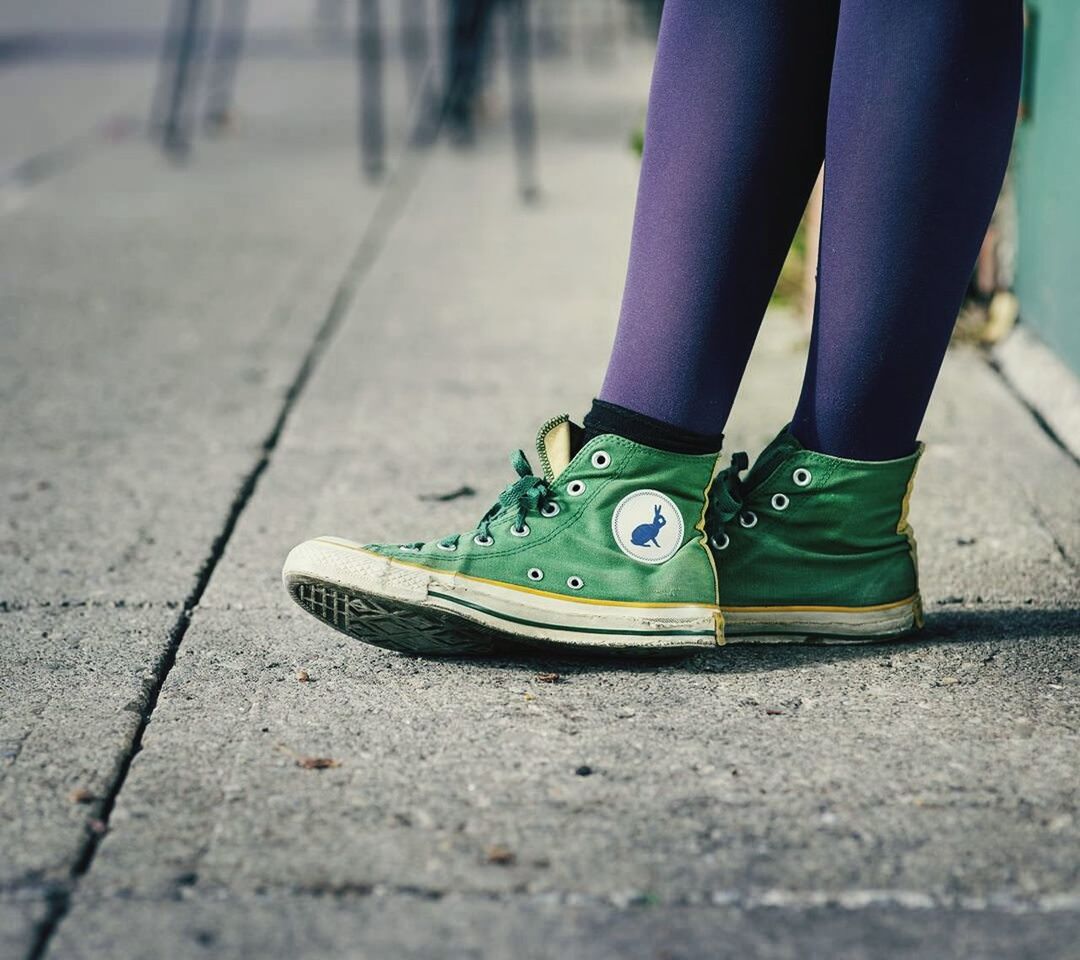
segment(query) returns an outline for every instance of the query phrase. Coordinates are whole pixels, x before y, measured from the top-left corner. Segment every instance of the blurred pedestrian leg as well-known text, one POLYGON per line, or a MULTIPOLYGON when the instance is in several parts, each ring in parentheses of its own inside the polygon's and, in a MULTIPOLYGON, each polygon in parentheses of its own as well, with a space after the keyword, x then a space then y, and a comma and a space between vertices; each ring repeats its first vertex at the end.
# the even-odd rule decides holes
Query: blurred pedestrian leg
POLYGON ((434 97, 427 5, 426 0, 403 0, 400 4, 400 46, 406 69, 408 98, 415 112, 416 122, 410 134, 410 141, 414 147, 429 144, 437 133, 438 123, 437 110, 438 104, 434 97))
POLYGON ((476 103, 483 74, 485 48, 489 38, 491 20, 497 0, 450 0, 447 36, 446 87, 443 110, 444 121, 451 138, 459 144, 470 144, 475 138, 476 103))
POLYGON ((156 132, 160 129, 163 147, 168 154, 176 158, 185 157, 190 147, 192 120, 192 111, 190 91, 195 88, 203 41, 203 28, 204 6, 203 0, 173 0, 169 12, 157 83, 151 108, 151 128, 156 132))
POLYGON ((531 89, 531 57, 529 12, 526 0, 503 0, 506 16, 508 63, 510 75, 511 115, 519 193, 524 201, 533 202, 539 197, 539 189, 536 167, 536 122, 531 89))
POLYGON ((900 458, 911 452, 1004 177, 1017 110, 1022 48, 1022 0, 842 0, 829 104, 818 286, 809 364, 792 430, 805 445, 823 453, 863 460, 900 458))
POLYGON ((210 132, 216 132, 227 126, 230 120, 231 106, 237 68, 240 58, 248 11, 248 0, 223 0, 215 38, 211 50, 207 84, 206 104, 204 110, 204 124, 210 132))
POLYGON ((381 9, 379 0, 358 0, 357 9, 356 44, 359 110, 358 125, 362 172, 371 180, 379 179, 385 171, 385 123, 383 111, 383 42, 381 30, 381 9))

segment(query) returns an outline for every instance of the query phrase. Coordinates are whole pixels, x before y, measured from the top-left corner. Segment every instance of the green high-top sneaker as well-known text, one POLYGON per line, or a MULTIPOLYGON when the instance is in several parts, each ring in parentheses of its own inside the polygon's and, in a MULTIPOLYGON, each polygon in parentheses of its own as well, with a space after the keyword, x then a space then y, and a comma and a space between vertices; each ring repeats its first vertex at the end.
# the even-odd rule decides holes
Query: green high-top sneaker
POLYGON ((673 455, 610 434, 594 438, 571 458, 571 424, 565 415, 545 423, 536 439, 543 475, 534 475, 521 450, 511 459, 519 478, 506 488, 474 530, 432 541, 394 545, 362 544, 322 536, 293 548, 284 565, 283 581, 291 596, 306 610, 337 629, 365 642, 408 653, 447 654, 490 651, 504 640, 621 652, 683 653, 722 642, 715 567, 703 527, 708 491, 717 467, 717 455, 673 455))
POLYGON ((786 427, 761 455, 744 480, 739 476, 749 463, 745 453, 737 453, 712 488, 707 526, 718 571, 720 601, 727 636, 792 634, 810 637, 871 640, 900 636, 922 626, 915 541, 908 523, 908 504, 921 445, 910 457, 886 462, 853 461, 807 451, 786 427))

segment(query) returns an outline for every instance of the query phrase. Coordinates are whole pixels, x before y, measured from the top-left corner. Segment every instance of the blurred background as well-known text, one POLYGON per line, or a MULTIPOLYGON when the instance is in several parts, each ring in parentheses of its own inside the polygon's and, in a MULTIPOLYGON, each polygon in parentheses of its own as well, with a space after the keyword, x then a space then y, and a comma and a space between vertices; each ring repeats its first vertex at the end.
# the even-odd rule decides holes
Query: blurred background
MULTIPOLYGON (((559 86, 635 81, 626 91, 644 113, 648 71, 642 69, 658 25, 664 0, 116 0, 87 4, 50 0, 10 0, 0 12, 0 101, 4 134, 0 155, 0 211, 18 208, 28 192, 110 141, 139 140, 171 161, 155 188, 173 190, 181 166, 197 179, 199 164, 221 163, 223 151, 207 153, 210 142, 227 139, 251 176, 288 164, 298 150, 308 158, 352 145, 357 177, 375 185, 389 173, 394 157, 445 141, 463 150, 476 149, 485 138, 509 137, 518 193, 523 204, 540 200, 545 186, 543 155, 545 125, 558 121, 559 86)), ((978 342, 999 342, 1020 316, 1076 370, 1080 369, 1080 327, 1072 319, 1080 294, 1080 277, 1073 267, 1071 232, 1080 212, 1080 131, 1074 106, 1080 94, 1080 10, 1072 0, 1041 0, 1028 4, 1025 79, 1012 169, 958 324, 958 336, 978 342)), ((812 299, 820 189, 815 193, 778 285, 775 302, 806 316, 812 299)), ((623 132, 628 151, 641 152, 641 117, 623 132)), ((574 123, 612 126, 613 117, 589 116, 584 97, 574 123)))

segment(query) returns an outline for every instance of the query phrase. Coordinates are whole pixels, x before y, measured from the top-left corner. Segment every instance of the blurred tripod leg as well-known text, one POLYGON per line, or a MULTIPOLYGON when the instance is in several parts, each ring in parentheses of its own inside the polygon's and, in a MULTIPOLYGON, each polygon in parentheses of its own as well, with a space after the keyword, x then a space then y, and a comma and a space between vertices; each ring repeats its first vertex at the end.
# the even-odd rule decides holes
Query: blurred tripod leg
POLYGON ((358 0, 358 12, 356 44, 359 90, 359 141, 362 171, 370 179, 380 178, 385 170, 385 128, 383 104, 383 44, 381 32, 381 13, 379 0, 358 0))
POLYGON ((427 0, 401 0, 401 46, 405 64, 409 102, 416 118, 414 127, 408 136, 412 146, 429 144, 434 138, 437 128, 437 120, 435 116, 434 95, 431 84, 431 46, 429 41, 428 12, 427 0))
POLYGON ((249 4, 249 0, 224 0, 214 41, 211 47, 207 86, 207 96, 203 123, 209 131, 218 131, 228 125, 238 63, 241 54, 249 4))
POLYGON ((611 66, 614 61, 617 31, 616 16, 613 6, 614 0, 594 0, 589 5, 589 18, 584 25, 584 59, 589 66, 597 69, 611 66))
POLYGON ((508 42, 508 61, 510 76, 511 118, 520 196, 527 202, 535 201, 539 195, 536 167, 537 140, 535 111, 531 85, 531 54, 529 8, 527 0, 505 0, 508 42))
MULTIPOLYGON (((568 55, 570 46, 569 32, 565 18, 567 14, 567 4, 560 0, 553 4, 550 0, 541 0, 533 5, 533 12, 535 16, 535 55, 542 59, 568 55)), ((591 9, 597 0, 586 0, 585 5, 591 9)))
POLYGON ((154 128, 161 131, 162 145, 167 154, 177 157, 185 156, 191 148, 191 113, 189 98, 196 79, 202 20, 204 7, 203 0, 173 0, 159 70, 159 78, 152 108, 151 123, 154 128))
POLYGON ((489 54, 489 23, 492 17, 495 0, 449 0, 448 7, 446 78, 442 112, 442 123, 452 141, 460 146, 470 145, 476 140, 477 100, 483 77, 485 57, 489 54))

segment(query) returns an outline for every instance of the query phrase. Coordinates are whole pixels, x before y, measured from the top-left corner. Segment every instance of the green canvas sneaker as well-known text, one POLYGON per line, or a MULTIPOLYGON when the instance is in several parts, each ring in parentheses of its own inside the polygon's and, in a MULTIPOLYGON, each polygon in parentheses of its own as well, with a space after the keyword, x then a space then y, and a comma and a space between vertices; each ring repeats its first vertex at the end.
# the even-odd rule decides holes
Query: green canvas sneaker
POLYGON ((727 636, 780 634, 867 640, 900 636, 922 626, 915 540, 907 520, 909 499, 922 444, 910 457, 886 462, 852 461, 809 451, 785 428, 761 455, 744 480, 739 476, 749 463, 745 453, 736 453, 711 490, 708 530, 718 570, 720 602, 727 636))
POLYGON ((723 642, 715 566, 703 531, 707 498, 719 457, 666 453, 614 435, 596 436, 571 458, 571 423, 564 415, 543 425, 536 441, 543 474, 535 476, 521 450, 511 459, 519 478, 507 487, 474 530, 428 542, 364 545, 332 537, 320 537, 295 547, 286 560, 282 576, 287 590, 302 607, 331 626, 358 639, 402 652, 436 654, 489 651, 505 640, 622 652, 682 653, 723 642))

